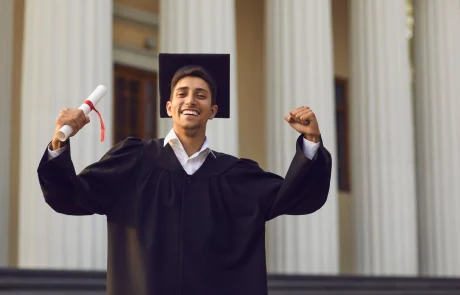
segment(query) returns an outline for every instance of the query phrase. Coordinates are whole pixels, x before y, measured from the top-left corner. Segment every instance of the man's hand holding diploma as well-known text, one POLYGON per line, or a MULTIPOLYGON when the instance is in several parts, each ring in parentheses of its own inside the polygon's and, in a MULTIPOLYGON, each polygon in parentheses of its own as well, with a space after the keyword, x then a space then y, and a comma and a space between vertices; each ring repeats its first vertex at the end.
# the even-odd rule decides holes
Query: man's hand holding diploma
POLYGON ((63 126, 68 125, 72 128, 73 131, 70 137, 72 137, 77 134, 79 130, 81 130, 84 126, 90 122, 90 118, 84 114, 83 110, 79 109, 63 109, 59 114, 56 120, 56 127, 52 144, 52 150, 56 150, 65 146, 66 142, 60 141, 58 137, 58 133, 63 126))
POLYGON ((64 147, 68 138, 73 136, 87 124, 91 121, 88 116, 93 109, 98 114, 101 124, 101 141, 104 140, 105 129, 102 117, 95 107, 105 94, 107 92, 107 88, 103 85, 99 85, 88 97, 78 109, 68 109, 62 110, 56 120, 56 127, 51 147, 54 150, 64 147))

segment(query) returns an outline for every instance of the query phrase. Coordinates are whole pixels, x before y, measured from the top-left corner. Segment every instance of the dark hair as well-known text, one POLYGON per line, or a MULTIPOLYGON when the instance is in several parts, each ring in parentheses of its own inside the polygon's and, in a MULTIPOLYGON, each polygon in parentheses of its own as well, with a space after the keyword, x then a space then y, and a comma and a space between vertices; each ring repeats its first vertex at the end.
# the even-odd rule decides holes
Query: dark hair
POLYGON ((211 93, 211 105, 216 105, 216 98, 217 88, 215 83, 212 77, 203 67, 194 65, 189 65, 181 68, 177 70, 172 79, 171 84, 171 99, 172 97, 174 88, 181 79, 188 76, 201 78, 207 83, 210 89, 211 93))

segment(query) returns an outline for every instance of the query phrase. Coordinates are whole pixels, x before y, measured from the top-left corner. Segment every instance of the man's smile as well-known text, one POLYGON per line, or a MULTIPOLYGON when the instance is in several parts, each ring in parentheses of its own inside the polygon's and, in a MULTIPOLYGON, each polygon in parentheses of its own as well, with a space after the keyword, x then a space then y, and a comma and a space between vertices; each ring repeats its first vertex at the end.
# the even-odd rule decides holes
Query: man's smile
POLYGON ((197 116, 201 113, 199 111, 192 109, 185 109, 181 111, 182 116, 183 115, 192 116, 197 116))

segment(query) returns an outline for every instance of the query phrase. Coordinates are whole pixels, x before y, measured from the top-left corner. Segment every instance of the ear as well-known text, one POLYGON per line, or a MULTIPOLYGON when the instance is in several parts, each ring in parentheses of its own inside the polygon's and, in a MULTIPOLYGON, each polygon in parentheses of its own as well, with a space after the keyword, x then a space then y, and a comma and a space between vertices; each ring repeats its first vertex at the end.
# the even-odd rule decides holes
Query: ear
POLYGON ((167 101, 166 106, 167 113, 169 117, 172 117, 172 113, 171 109, 172 105, 171 101, 167 101))
POLYGON ((216 115, 218 110, 218 106, 217 105, 213 105, 211 108, 211 113, 209 117, 209 120, 212 120, 215 116, 216 115))

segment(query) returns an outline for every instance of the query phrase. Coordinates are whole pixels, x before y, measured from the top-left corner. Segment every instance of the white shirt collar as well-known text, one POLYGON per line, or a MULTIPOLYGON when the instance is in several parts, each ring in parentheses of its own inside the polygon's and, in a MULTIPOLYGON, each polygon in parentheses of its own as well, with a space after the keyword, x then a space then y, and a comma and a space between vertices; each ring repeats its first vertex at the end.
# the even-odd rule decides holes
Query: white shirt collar
MULTIPOLYGON (((164 140, 164 146, 169 143, 171 145, 179 147, 183 150, 183 146, 173 129, 171 129, 169 133, 167 135, 164 140)), ((206 137, 204 142, 200 150, 197 154, 201 154, 205 152, 210 153, 216 158, 210 147, 209 143, 206 137)))

